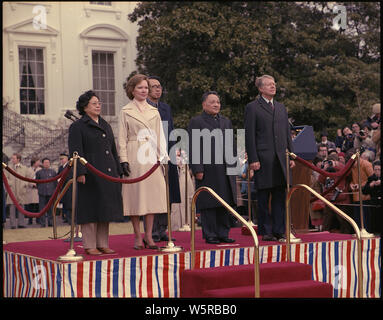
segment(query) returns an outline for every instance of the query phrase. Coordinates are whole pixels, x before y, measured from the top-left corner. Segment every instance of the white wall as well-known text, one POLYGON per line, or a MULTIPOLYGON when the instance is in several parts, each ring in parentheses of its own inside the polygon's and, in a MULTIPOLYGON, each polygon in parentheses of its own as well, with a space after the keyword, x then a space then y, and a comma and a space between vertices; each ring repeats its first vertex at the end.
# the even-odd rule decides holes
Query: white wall
POLYGON ((39 2, 3 2, 3 99, 9 102, 9 108, 20 113, 19 90, 18 46, 22 45, 43 47, 45 63, 45 115, 28 115, 31 119, 61 121, 66 109, 75 109, 75 103, 80 94, 92 88, 92 50, 97 49, 115 52, 116 117, 121 107, 127 103, 128 99, 123 91, 122 84, 130 73, 135 70, 137 25, 130 22, 127 17, 136 6, 138 2, 112 2, 112 7, 92 5, 88 2, 55 2, 41 1, 39 2), (46 15, 46 27, 42 24, 44 20, 44 11, 46 15), (42 10, 38 10, 37 6, 42 6, 42 10), (34 18, 36 23, 34 27, 34 18))

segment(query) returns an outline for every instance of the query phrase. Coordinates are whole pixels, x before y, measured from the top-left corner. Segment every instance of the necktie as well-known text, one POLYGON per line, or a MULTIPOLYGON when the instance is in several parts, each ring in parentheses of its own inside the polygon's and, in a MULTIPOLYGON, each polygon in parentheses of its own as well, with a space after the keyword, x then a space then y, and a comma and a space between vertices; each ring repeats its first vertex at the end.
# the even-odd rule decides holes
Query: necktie
POLYGON ((274 111, 274 107, 271 101, 268 103, 272 111, 274 111))

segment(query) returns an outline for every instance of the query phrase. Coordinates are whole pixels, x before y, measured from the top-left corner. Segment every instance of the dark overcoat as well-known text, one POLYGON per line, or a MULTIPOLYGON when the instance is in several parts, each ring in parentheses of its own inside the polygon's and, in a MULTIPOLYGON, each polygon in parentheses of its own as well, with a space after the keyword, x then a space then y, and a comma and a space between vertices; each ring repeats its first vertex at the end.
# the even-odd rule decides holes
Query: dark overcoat
MULTIPOLYGON (((97 169, 110 176, 119 177, 122 173, 119 161, 114 137, 112 129, 108 123, 99 116, 99 125, 88 116, 84 115, 83 117, 72 124, 69 129, 69 136, 68 141, 70 156, 73 157, 73 152, 77 151, 80 157, 84 157, 87 161, 97 169)), ((120 183, 111 182, 100 177, 90 171, 78 161, 77 172, 77 176, 86 175, 86 184, 78 183, 78 197, 76 214, 78 224, 84 224, 94 222, 114 222, 121 221, 123 218, 121 187, 120 183)))
POLYGON ((261 168, 254 175, 256 189, 266 189, 286 185, 286 149, 293 152, 289 121, 286 109, 283 104, 273 100, 274 108, 274 112, 264 99, 261 96, 254 101, 248 104, 245 109, 245 142, 249 163, 256 162, 260 162, 261 168))
POLYGON ((169 195, 170 203, 181 203, 179 180, 178 173, 175 150, 171 147, 177 142, 173 141, 169 141, 170 134, 174 128, 173 120, 171 111, 171 107, 167 104, 161 101, 156 105, 149 100, 148 101, 151 105, 157 107, 161 118, 162 123, 167 122, 167 133, 164 125, 164 132, 167 143, 167 151, 169 156, 171 160, 169 163, 169 175, 168 173, 169 181, 169 195))
MULTIPOLYGON (((235 206, 237 198, 236 193, 236 175, 228 175, 227 169, 236 166, 236 164, 228 164, 225 158, 226 147, 232 149, 228 153, 236 157, 236 147, 233 141, 225 143, 225 129, 233 130, 231 120, 219 114, 217 120, 212 116, 202 111, 202 114, 195 117, 190 120, 188 128, 189 140, 189 161, 190 167, 194 175, 199 172, 204 172, 202 180, 196 180, 196 189, 202 186, 210 187, 231 206, 235 206), (197 139, 195 135, 193 139, 193 129, 197 129, 197 132, 205 129, 206 132, 211 132, 216 129, 222 132, 222 141, 219 139, 211 138, 211 144, 207 143, 203 138, 197 139), (206 162, 207 159, 206 154, 210 152, 211 158, 210 164, 206 162), (194 158, 198 159, 199 163, 195 163, 194 158), (220 153, 222 157, 216 157, 220 153), (198 153, 194 157, 193 153, 198 153)), ((222 207, 220 203, 207 192, 201 192, 197 200, 197 206, 198 210, 222 207)))

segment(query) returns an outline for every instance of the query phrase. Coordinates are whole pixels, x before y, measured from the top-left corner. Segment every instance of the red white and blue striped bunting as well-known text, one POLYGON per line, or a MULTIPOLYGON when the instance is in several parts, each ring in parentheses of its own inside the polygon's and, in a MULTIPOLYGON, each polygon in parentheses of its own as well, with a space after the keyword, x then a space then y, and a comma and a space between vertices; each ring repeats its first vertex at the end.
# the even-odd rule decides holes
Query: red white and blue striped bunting
MULTIPOLYGON (((179 297, 180 280, 179 276, 182 270, 190 268, 190 252, 183 252, 174 254, 134 257, 93 261, 84 261, 77 263, 62 263, 54 261, 47 261, 15 253, 3 251, 3 292, 5 297, 161 297, 179 297)), ((345 240, 343 241, 304 243, 293 244, 291 248, 292 261, 300 262, 313 265, 312 279, 330 283, 334 286, 334 297, 357 297, 357 240, 345 240)), ((377 298, 381 297, 381 280, 380 276, 381 264, 381 243, 380 238, 362 240, 363 289, 365 297, 377 298)), ((205 268, 223 266, 248 264, 253 262, 254 256, 254 247, 236 248, 202 251, 196 251, 196 268, 205 268)), ((260 246, 260 263, 286 261, 286 245, 260 246)))

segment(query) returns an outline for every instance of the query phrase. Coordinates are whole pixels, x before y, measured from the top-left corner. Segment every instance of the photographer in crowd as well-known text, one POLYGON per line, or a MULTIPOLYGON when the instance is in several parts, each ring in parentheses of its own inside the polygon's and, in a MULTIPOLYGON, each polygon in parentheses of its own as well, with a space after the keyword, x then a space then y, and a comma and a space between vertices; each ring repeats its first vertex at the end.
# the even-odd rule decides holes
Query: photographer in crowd
POLYGON ((342 131, 344 137, 343 142, 341 147, 341 151, 345 153, 349 150, 353 148, 354 140, 354 135, 350 128, 346 126, 347 127, 344 127, 342 131))
POLYGON ((359 127, 362 128, 357 132, 356 132, 354 140, 354 144, 353 144, 355 149, 360 149, 361 151, 368 150, 374 153, 374 157, 375 159, 376 147, 375 149, 375 144, 371 138, 371 136, 368 125, 367 124, 363 124, 359 127))
MULTIPOLYGON (((334 229, 342 233, 350 233, 351 230, 348 222, 343 219, 332 211, 329 207, 325 206, 323 210, 323 230, 329 231, 334 229)), ((350 204, 350 198, 348 194, 349 188, 346 179, 342 179, 342 180, 334 190, 326 195, 325 198, 333 203, 337 205, 346 204, 350 204)), ((343 170, 344 166, 339 160, 337 152, 332 152, 322 163, 322 169, 328 172, 337 172, 343 170)), ((323 191, 327 190, 333 186, 335 182, 335 179, 321 175, 318 177, 318 181, 323 187, 323 191)), ((348 207, 345 206, 342 210, 347 211, 348 207)))
MULTIPOLYGON (((360 228, 361 224, 360 218, 359 197, 359 187, 364 188, 364 187, 369 177, 374 174, 371 162, 366 160, 361 157, 360 162, 360 176, 361 180, 360 183, 361 185, 359 186, 358 175, 358 166, 356 161, 351 170, 351 181, 350 186, 353 193, 353 205, 354 203, 353 212, 353 218, 360 228)), ((363 205, 364 226, 368 232, 370 228, 369 215, 369 208, 363 205)), ((369 204, 370 195, 362 195, 362 204, 369 204)), ((348 161, 354 153, 356 151, 354 149, 347 151, 346 157, 346 161, 348 161)))

